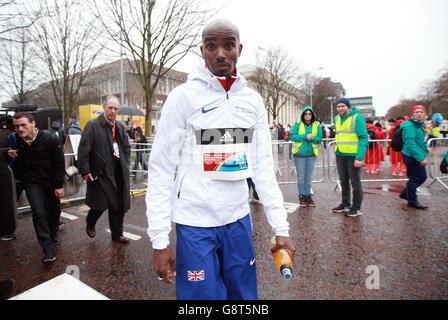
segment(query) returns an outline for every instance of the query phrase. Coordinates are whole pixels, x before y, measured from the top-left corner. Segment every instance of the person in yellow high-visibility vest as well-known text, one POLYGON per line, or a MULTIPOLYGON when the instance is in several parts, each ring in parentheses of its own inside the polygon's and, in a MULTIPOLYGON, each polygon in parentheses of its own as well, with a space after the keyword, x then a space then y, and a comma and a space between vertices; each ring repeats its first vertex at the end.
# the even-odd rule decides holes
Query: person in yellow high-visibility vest
POLYGON ((363 196, 363 192, 361 183, 360 172, 368 144, 368 136, 365 119, 356 108, 351 108, 349 99, 345 98, 341 98, 337 100, 336 105, 338 114, 335 118, 335 137, 336 143, 335 147, 336 161, 342 192, 342 203, 338 206, 332 209, 333 212, 344 212, 347 217, 355 217, 362 214, 361 207, 363 196), (353 203, 351 203, 351 196, 350 183, 353 190, 353 203))
MULTIPOLYGON (((428 141, 433 138, 438 138, 440 134, 440 131, 438 123, 434 120, 432 120, 431 124, 428 126, 426 130, 427 134, 427 140, 425 141, 428 141)), ((436 140, 432 140, 430 146, 432 147, 436 147, 436 140)))
POLYGON ((312 176, 316 159, 319 153, 319 149, 318 148, 323 138, 322 129, 319 122, 315 121, 315 114, 311 107, 307 106, 303 110, 299 121, 295 123, 291 131, 290 138, 293 141, 292 152, 297 173, 297 183, 299 195, 300 206, 315 206, 315 203, 312 198, 311 192, 312 176))

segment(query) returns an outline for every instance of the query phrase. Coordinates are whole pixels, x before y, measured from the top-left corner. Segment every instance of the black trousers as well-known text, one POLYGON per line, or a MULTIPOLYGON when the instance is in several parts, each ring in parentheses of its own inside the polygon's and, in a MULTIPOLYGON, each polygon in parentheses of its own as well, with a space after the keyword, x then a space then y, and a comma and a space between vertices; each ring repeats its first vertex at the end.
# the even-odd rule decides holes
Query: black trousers
POLYGON ((340 156, 336 156, 336 161, 342 192, 342 204, 346 207, 350 207, 354 210, 360 210, 362 202, 363 197, 363 193, 360 175, 361 168, 355 168, 354 163, 355 157, 352 156, 348 157, 340 156), (353 190, 353 204, 351 205, 351 192, 350 183, 353 190))
POLYGON ((145 151, 137 151, 136 154, 136 156, 134 164, 134 170, 137 170, 138 168, 138 166, 141 162, 143 170, 147 171, 147 165, 143 158, 143 155, 145 151))
MULTIPOLYGON (((123 235, 124 210, 122 205, 122 201, 119 201, 121 207, 115 210, 108 209, 109 223, 110 228, 113 239, 117 239, 123 235)), ((114 157, 113 164, 115 175, 115 180, 117 187, 117 194, 114 196, 118 199, 123 198, 123 178, 118 158, 114 157)), ((104 211, 100 211, 92 209, 90 209, 86 218, 87 226, 91 227, 95 226, 97 222, 102 215, 104 211)))
POLYGON ((31 183, 25 183, 24 185, 28 201, 31 207, 33 213, 32 218, 34 227, 40 246, 45 250, 43 251, 53 250, 52 237, 56 235, 58 231, 59 222, 61 210, 60 200, 54 195, 54 186, 31 183))
POLYGON ((427 178, 426 166, 421 166, 419 161, 416 160, 416 159, 403 154, 402 156, 405 164, 406 164, 408 180, 407 184, 403 191, 401 192, 401 196, 403 196, 408 200, 408 204, 413 205, 417 205, 419 202, 417 196, 417 188, 425 182, 427 178))

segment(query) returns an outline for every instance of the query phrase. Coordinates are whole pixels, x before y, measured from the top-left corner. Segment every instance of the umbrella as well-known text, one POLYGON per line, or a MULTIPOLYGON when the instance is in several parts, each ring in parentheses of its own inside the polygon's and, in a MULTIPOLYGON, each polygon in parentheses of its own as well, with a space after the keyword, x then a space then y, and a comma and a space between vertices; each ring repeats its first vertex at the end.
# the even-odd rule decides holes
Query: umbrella
POLYGON ((118 115, 137 116, 145 116, 145 114, 139 109, 135 107, 129 106, 121 106, 119 110, 118 115))

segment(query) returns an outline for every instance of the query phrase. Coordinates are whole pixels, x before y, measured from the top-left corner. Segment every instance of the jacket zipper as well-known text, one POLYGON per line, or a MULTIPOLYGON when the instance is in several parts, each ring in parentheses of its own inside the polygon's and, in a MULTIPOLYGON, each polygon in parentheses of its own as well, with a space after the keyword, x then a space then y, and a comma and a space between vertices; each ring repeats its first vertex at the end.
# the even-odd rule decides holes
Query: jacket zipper
POLYGON ((227 86, 226 93, 226 97, 228 101, 229 98, 228 92, 229 90, 229 77, 226 77, 226 88, 227 86))

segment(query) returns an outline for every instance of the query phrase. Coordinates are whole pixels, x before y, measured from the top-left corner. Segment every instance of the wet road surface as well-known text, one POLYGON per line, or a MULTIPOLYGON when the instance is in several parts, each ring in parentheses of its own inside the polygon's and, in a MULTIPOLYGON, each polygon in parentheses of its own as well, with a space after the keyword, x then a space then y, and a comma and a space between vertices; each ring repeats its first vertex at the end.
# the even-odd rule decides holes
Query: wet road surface
MULTIPOLYGON (((253 232, 257 268, 259 299, 448 299, 448 193, 438 183, 428 187, 429 179, 420 190, 419 199, 423 204, 430 205, 428 210, 408 209, 405 201, 398 198, 398 193, 404 186, 404 182, 383 183, 385 182, 363 183, 364 197, 361 216, 354 218, 331 212, 331 208, 339 204, 342 196, 326 178, 324 182, 313 184, 315 208, 299 208, 296 187, 292 184, 281 185, 291 227, 291 237, 297 248, 292 281, 283 280, 275 267, 269 251, 269 242, 272 232, 265 218, 262 205, 252 202, 251 207, 254 228, 253 232), (374 286, 379 280, 379 290, 374 286)), ((16 282, 15 296, 71 269, 79 270, 79 280, 111 299, 175 299, 175 286, 159 281, 152 267, 152 249, 147 235, 144 193, 131 200, 131 210, 126 214, 124 230, 134 238, 128 245, 112 243, 106 211, 96 225, 97 235, 92 239, 85 234, 85 217, 89 208, 82 204, 63 209, 65 226, 60 232, 62 241, 56 245, 57 260, 50 264, 42 263, 43 254, 38 244, 30 215, 26 215, 18 221, 17 240, 0 243, 0 279, 14 278, 16 282)), ((175 232, 171 231, 171 243, 175 245, 175 232)))

